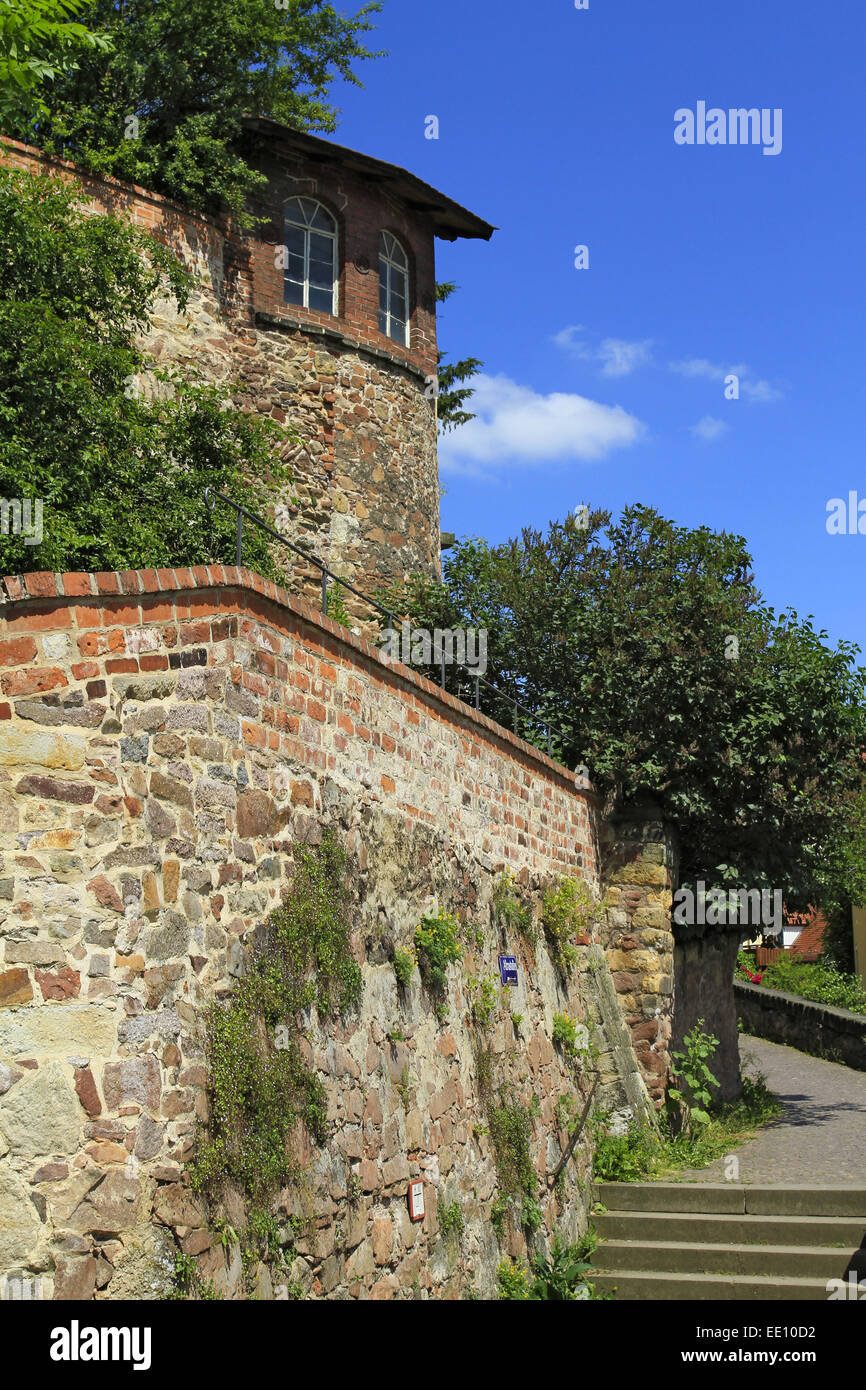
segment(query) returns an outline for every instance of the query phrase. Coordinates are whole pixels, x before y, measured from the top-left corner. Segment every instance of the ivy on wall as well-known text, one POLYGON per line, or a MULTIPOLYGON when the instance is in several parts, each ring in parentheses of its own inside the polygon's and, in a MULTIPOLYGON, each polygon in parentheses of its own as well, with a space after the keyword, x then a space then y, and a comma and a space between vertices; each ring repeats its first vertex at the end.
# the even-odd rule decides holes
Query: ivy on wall
POLYGON ((252 955, 246 972, 228 1001, 214 1001, 206 1015, 210 1116, 199 1140, 191 1169, 191 1184, 216 1207, 228 1186, 238 1190, 244 1199, 251 1236, 261 1257, 273 1254, 278 1241, 270 1204, 277 1191, 300 1176, 300 1164, 292 1152, 291 1133, 300 1122, 319 1145, 327 1141, 327 1103, 324 1087, 303 1057, 303 1012, 315 1006, 321 1019, 343 1013, 358 1003, 362 989, 362 971, 352 956, 347 856, 332 830, 325 830, 321 846, 301 849, 287 898, 269 919, 262 946, 252 955))

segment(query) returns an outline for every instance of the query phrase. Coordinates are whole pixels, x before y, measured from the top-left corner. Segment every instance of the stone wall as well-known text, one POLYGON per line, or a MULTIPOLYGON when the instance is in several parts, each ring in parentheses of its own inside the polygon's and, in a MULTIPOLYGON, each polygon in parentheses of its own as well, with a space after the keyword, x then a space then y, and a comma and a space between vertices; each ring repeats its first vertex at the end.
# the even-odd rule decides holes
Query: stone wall
MULTIPOLYGON (((239 1249, 215 1241, 212 1216, 189 1189, 186 1170, 209 1105, 201 1015, 211 1000, 232 994, 254 933, 285 894, 299 845, 315 844, 330 825, 350 853, 354 953, 363 970, 363 995, 357 1012, 326 1028, 309 1018, 308 1057, 327 1090, 330 1138, 322 1148, 301 1139, 307 1181, 280 1196, 276 1209, 288 1241, 292 1217, 299 1229, 289 1272, 252 1271, 257 1295, 359 1298, 490 1296, 501 1251, 523 1252, 525 1239, 515 1224, 498 1240, 490 1220, 497 1189, 467 980, 492 974, 504 949, 519 957, 519 984, 498 1002, 486 1036, 497 1094, 533 1108, 531 1150, 543 1216, 542 1239, 557 1229, 575 1238, 588 1219, 590 1144, 585 1134, 557 1191, 547 1184, 568 1140, 561 1097, 579 1110, 589 1076, 551 1043, 555 1012, 587 1024, 599 1046, 603 1107, 630 1113, 648 1103, 596 930, 587 931, 571 978, 563 978, 544 944, 504 935, 490 904, 494 885, 507 866, 537 918, 541 890, 560 875, 577 876, 600 893, 596 808, 567 770, 255 574, 214 566, 197 570, 6 578, 0 599, 0 1275, 39 1277, 56 1298, 160 1297, 169 1285, 175 1254, 182 1250, 225 1297, 245 1296, 239 1249), (449 969, 448 1012, 440 1021, 417 976, 408 990, 397 989, 393 948, 410 946, 419 915, 436 904, 464 922, 464 959, 449 969), (456 1239, 438 1232, 441 1201, 460 1204, 466 1228, 456 1239), (408 1221, 408 1180, 425 1182, 427 1215, 420 1226, 408 1221)), ((658 883, 633 860, 628 882, 658 883)))
POLYGON ((866 1071, 866 1016, 805 999, 745 981, 734 980, 734 1004, 744 1033, 782 1044, 866 1071))
POLYGON ((674 940, 671 930, 670 910, 679 868, 676 836, 654 805, 647 804, 625 812, 603 828, 602 848, 607 920, 605 938, 607 961, 627 1024, 644 1083, 656 1106, 663 1104, 669 1072, 674 994, 673 965, 674 940))
MULTIPOLYGON (((278 516, 278 529, 366 592, 419 571, 432 576, 440 573, 436 405, 433 390, 437 366, 432 229, 423 217, 332 163, 327 170, 297 156, 268 162, 269 183, 259 212, 263 220, 256 234, 239 236, 228 222, 198 216, 153 192, 109 178, 92 177, 17 141, 2 140, 0 161, 15 168, 62 177, 79 186, 85 207, 122 216, 169 244, 194 277, 194 289, 183 313, 169 300, 160 301, 142 345, 160 368, 174 366, 232 386, 236 403, 291 430, 280 451, 294 478, 278 516), (297 193, 324 197, 341 219, 340 313, 337 317, 282 304, 273 262, 282 237, 279 209, 284 199, 297 193), (389 226, 412 252, 414 303, 411 346, 405 348, 378 333, 378 227, 389 226)), ((279 560, 297 588, 311 598, 319 588, 319 576, 280 548, 279 560)), ((136 384, 145 396, 163 388, 146 372, 136 384)))

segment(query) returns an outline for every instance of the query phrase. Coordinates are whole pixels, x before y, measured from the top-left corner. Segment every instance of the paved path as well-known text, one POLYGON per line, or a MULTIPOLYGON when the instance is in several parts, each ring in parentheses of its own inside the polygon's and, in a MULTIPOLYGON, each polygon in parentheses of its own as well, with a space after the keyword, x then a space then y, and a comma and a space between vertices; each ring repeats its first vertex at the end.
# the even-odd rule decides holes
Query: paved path
MULTIPOLYGON (((780 1116, 735 1150, 740 1163, 740 1182, 746 1184, 866 1184, 866 1073, 753 1037, 740 1036, 741 1059, 747 1072, 761 1071, 784 1107, 780 1116)), ((722 1181, 725 1177, 723 1159, 702 1170, 684 1170, 682 1176, 685 1181, 722 1181)))

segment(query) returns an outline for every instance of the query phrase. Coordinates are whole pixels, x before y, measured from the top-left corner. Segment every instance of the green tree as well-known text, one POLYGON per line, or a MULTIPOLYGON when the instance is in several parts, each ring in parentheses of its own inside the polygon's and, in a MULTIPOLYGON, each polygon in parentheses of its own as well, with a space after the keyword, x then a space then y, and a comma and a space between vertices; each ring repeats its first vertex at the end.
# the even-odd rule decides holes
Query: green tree
POLYGON ((855 968, 854 945, 852 923, 852 907, 866 907, 866 779, 849 791, 845 799, 839 834, 829 848, 822 867, 820 888, 816 893, 813 905, 820 907, 827 921, 823 937, 824 956, 842 971, 853 972, 855 968))
POLYGON ((108 53, 112 45, 106 35, 93 33, 75 19, 86 6, 88 0, 0 0, 0 122, 6 123, 44 117, 48 111, 40 89, 55 79, 60 72, 74 70, 77 65, 77 56, 86 52, 108 53))
MULTIPOLYGON (((189 277, 169 250, 121 219, 84 214, 71 188, 54 179, 0 170, 0 496, 6 499, 41 499, 44 539, 33 546, 23 532, 0 538, 0 560, 5 574, 30 570, 105 570, 234 561, 234 514, 222 507, 211 513, 202 500, 208 483, 253 507, 264 506, 268 489, 281 488, 288 480, 278 458, 279 428, 234 408, 224 390, 165 372, 155 400, 136 395, 135 380, 150 365, 138 343, 158 294, 168 294, 183 308, 189 291, 189 277)), ((244 559, 263 573, 274 573, 266 543, 253 532, 244 559)))
MULTIPOLYGON (((803 907, 820 890, 862 779, 865 673, 856 663, 858 648, 843 642, 831 649, 824 634, 792 612, 777 614, 761 601, 743 538, 675 525, 648 507, 632 506, 615 523, 604 511, 552 525, 546 535, 531 529, 501 546, 465 538, 444 560, 443 585, 420 579, 388 594, 394 612, 407 611, 425 628, 471 626, 488 629, 488 679, 502 694, 481 687, 482 708, 501 723, 512 724, 514 698, 538 712, 536 719, 519 716, 518 730, 545 747, 544 718, 554 727, 554 752, 572 768, 584 764, 610 805, 624 806, 652 795, 681 830, 683 881, 702 879, 710 886, 780 887, 789 907, 803 907)), ((445 681, 453 692, 472 697, 469 679, 449 666, 445 681)))
MULTIPOLYGON (((474 393, 472 387, 462 387, 458 384, 466 381, 476 374, 484 364, 481 360, 471 357, 452 364, 445 363, 447 354, 440 351, 438 355, 438 378, 437 417, 439 428, 448 431, 474 418, 473 414, 462 408, 474 393)), ((454 282, 437 282, 435 289, 436 303, 443 303, 458 289, 454 282)))
POLYGON ((267 116, 302 129, 333 132, 338 114, 327 98, 334 77, 360 85, 354 69, 359 61, 376 56, 361 43, 382 0, 370 0, 351 18, 323 0, 90 0, 82 17, 111 38, 113 51, 93 51, 82 56, 75 71, 58 76, 50 93, 50 115, 34 123, 27 112, 5 123, 6 132, 68 157, 89 168, 156 189, 202 211, 228 209, 243 219, 247 196, 265 181, 249 162, 242 118, 247 114, 267 116))

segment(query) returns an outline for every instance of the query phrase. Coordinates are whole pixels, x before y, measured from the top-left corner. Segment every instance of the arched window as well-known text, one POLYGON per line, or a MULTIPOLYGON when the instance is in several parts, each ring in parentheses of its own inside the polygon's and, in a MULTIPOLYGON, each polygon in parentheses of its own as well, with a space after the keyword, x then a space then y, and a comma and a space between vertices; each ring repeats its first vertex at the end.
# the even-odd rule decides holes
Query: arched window
POLYGON ((338 311, 337 296, 337 228, 335 219, 320 203, 308 198, 297 198, 287 201, 284 210, 284 233, 287 256, 284 274, 284 298, 287 303, 336 315, 338 311))
POLYGON ((408 258, 403 248, 392 234, 384 230, 380 235, 379 260, 380 294, 379 301, 379 327, 383 334, 404 345, 409 345, 409 287, 408 258))

